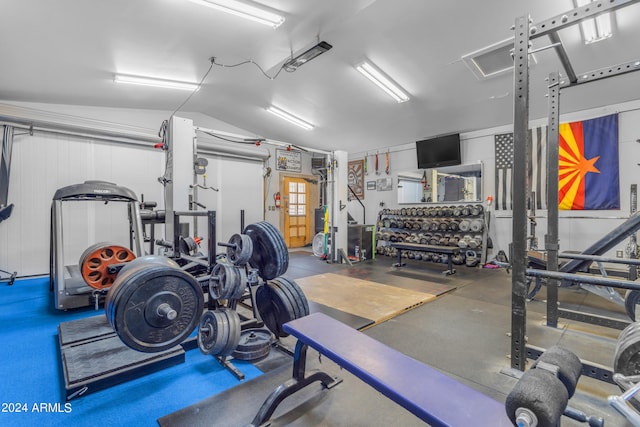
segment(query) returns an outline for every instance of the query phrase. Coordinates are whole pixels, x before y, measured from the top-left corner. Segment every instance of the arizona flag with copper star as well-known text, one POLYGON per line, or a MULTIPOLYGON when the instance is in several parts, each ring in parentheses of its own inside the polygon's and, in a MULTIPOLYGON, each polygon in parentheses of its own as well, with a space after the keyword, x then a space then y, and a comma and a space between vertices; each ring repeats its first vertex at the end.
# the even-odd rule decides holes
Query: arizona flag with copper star
POLYGON ((611 115, 589 120, 560 124, 559 135, 559 210, 597 210, 620 209, 619 177, 618 124, 618 114, 611 115))

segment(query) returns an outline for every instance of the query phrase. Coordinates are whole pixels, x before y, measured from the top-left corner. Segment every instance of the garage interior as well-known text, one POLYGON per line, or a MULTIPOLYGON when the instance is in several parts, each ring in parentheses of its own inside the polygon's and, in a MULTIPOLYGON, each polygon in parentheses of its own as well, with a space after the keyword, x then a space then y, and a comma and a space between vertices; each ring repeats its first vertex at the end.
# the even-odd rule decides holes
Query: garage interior
POLYGON ((339 426, 404 425, 640 426, 636 311, 640 301, 637 190, 640 109, 637 0, 490 1, 472 4, 374 0, 312 2, 228 0, 115 1, 105 5, 37 0, 5 5, 1 29, 6 63, 0 72, 0 306, 3 367, 1 425, 86 425, 235 426, 258 425, 339 426))

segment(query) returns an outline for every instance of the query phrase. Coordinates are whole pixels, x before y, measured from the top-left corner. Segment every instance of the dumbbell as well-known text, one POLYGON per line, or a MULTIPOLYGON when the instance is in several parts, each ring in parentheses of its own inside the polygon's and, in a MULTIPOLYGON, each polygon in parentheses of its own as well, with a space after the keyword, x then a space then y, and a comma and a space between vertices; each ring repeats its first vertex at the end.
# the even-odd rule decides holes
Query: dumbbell
POLYGON ((458 230, 459 226, 459 221, 455 220, 451 220, 449 223, 448 229, 452 231, 454 231, 458 230))
POLYGON ((477 216, 482 213, 482 206, 480 205, 472 205, 470 211, 470 215, 475 216, 477 216))
POLYGON ((461 216, 469 216, 470 214, 470 205, 466 205, 461 208, 461 216))
POLYGON ((470 222, 469 229, 470 231, 474 232, 478 232, 482 231, 484 225, 484 221, 481 219, 474 219, 470 222))
POLYGON ((471 224, 469 220, 465 219, 461 221, 460 221, 458 225, 458 229, 463 232, 465 232, 469 231, 470 227, 471 224))
POLYGON ((431 222, 430 220, 424 220, 421 224, 421 229, 425 231, 426 231, 430 230, 431 222))
POLYGON ((475 235, 474 237, 469 240, 468 245, 471 249, 475 249, 481 246, 482 242, 482 237, 479 235, 475 235))
POLYGON ((458 254, 451 256, 452 262, 452 263, 458 265, 462 265, 464 262, 464 258, 462 255, 458 254))
POLYGON ((471 236, 467 235, 464 236, 464 237, 459 240, 458 245, 460 248, 464 249, 468 247, 469 247, 469 243, 471 240, 471 236))
POLYGON ((462 210, 460 206, 455 206, 452 212, 453 216, 457 217, 461 215, 462 214, 462 210))
POLYGON ((467 267, 475 267, 479 264, 480 260, 477 256, 476 252, 471 250, 467 250, 465 254, 465 263, 467 267))

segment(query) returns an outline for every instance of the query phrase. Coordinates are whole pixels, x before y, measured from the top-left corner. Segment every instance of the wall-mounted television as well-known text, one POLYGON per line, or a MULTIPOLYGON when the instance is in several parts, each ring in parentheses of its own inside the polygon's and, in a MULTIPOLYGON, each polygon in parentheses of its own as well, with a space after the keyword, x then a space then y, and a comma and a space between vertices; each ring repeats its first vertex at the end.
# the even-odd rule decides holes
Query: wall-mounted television
POLYGON ((427 169, 439 167, 458 165, 461 164, 460 141, 460 136, 458 132, 455 134, 445 135, 422 140, 416 142, 417 162, 419 169, 427 169))

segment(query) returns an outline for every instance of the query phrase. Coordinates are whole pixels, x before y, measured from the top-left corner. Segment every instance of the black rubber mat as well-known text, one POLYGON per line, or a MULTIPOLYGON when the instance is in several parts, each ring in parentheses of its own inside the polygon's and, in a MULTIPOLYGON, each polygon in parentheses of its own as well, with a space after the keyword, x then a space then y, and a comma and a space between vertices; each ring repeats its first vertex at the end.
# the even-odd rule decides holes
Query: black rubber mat
POLYGON ((60 323, 58 327, 59 339, 61 345, 64 346, 88 340, 92 340, 98 337, 103 337, 115 334, 104 315, 99 315, 93 317, 60 323))
POLYGON ((155 353, 144 353, 133 350, 125 346, 108 323, 104 315, 60 323, 58 327, 58 334, 64 384, 67 401, 85 395, 185 362, 185 350, 179 345, 163 352, 155 353))

